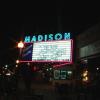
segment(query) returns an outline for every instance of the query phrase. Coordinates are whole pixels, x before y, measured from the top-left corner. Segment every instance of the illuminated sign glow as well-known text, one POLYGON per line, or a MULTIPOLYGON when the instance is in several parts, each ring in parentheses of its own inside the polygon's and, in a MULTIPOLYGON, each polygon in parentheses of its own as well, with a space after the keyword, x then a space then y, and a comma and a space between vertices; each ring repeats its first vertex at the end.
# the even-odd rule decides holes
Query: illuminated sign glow
POLYGON ((58 62, 63 62, 59 65, 58 63, 58 65, 54 65, 55 67, 58 66, 56 67, 62 66, 66 64, 72 64, 73 46, 73 40, 71 39, 67 39, 69 40, 60 40, 54 41, 56 40, 52 41, 43 41, 33 42, 27 43, 29 42, 24 42, 24 48, 23 48, 21 57, 20 62, 55 62, 53 63, 58 62))
POLYGON ((71 79, 72 75, 72 71, 61 69, 57 69, 59 70, 54 70, 54 78, 55 80, 59 80, 60 78, 60 80, 71 79))
POLYGON ((72 40, 70 39, 71 40, 53 41, 41 42, 37 42, 33 43, 33 48, 32 57, 32 61, 36 61, 39 62, 37 61, 42 62, 65 62, 72 63, 72 40))
POLYGON ((70 33, 57 33, 55 34, 47 34, 43 35, 29 36, 25 36, 24 42, 31 42, 42 41, 46 41, 59 40, 66 40, 71 38, 70 33))

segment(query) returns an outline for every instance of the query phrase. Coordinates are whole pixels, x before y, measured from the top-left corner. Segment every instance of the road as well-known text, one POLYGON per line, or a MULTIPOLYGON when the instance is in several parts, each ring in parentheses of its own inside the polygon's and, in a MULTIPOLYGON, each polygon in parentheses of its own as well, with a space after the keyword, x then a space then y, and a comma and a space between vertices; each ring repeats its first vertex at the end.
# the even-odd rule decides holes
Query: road
POLYGON ((20 82, 19 82, 17 90, 8 94, 6 92, 5 94, 1 96, 0 100, 95 100, 92 98, 92 94, 91 96, 88 92, 88 94, 78 93, 76 91, 75 92, 73 88, 72 92, 70 88, 69 89, 67 93, 66 89, 67 90, 66 86, 64 87, 59 88, 61 89, 60 93, 59 91, 56 90, 56 89, 51 83, 37 82, 38 83, 34 82, 36 83, 33 82, 31 86, 31 89, 30 90, 26 88, 24 82, 22 81, 20 82), (63 90, 65 92, 61 92, 63 90), (71 92, 69 92, 70 89, 71 92))

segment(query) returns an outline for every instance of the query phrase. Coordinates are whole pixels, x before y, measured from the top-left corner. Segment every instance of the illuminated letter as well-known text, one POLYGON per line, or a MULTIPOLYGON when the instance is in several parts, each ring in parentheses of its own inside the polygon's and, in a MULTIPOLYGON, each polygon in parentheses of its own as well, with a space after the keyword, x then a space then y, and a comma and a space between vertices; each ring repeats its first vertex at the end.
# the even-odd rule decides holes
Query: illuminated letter
POLYGON ((33 36, 31 42, 36 42, 36 36, 33 36))
POLYGON ((66 39, 70 39, 70 33, 65 33, 64 36, 65 41, 66 39))
POLYGON ((47 41, 47 35, 45 35, 44 41, 47 41))
POLYGON ((43 40, 43 36, 42 35, 38 35, 38 41, 42 41, 43 40))
POLYGON ((24 42, 30 42, 30 36, 26 36, 24 40, 24 42))
POLYGON ((55 40, 61 40, 62 38, 62 34, 58 33, 55 35, 55 40))
POLYGON ((48 41, 49 40, 53 40, 53 34, 51 34, 50 33, 48 41))

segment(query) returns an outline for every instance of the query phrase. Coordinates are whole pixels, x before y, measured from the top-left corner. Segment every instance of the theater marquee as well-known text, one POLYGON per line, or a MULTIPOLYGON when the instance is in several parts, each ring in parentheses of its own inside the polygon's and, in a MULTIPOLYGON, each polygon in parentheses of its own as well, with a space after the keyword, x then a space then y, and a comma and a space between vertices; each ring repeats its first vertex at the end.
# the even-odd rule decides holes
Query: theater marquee
POLYGON ((72 63, 72 58, 73 44, 73 40, 71 39, 67 40, 63 40, 55 41, 48 41, 38 42, 30 43, 26 43, 27 49, 26 48, 23 50, 22 61, 25 62, 30 62, 28 61, 33 62, 63 62, 72 63))

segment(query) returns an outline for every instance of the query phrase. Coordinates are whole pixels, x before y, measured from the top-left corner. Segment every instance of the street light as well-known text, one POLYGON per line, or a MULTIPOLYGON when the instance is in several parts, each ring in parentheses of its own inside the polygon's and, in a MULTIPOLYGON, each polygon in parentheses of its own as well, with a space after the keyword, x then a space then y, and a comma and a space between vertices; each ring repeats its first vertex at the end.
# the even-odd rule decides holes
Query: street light
POLYGON ((19 64, 19 60, 16 60, 16 63, 19 64))
POLYGON ((18 48, 23 48, 24 46, 24 44, 21 40, 18 44, 18 48))
POLYGON ((21 40, 17 45, 17 47, 18 47, 20 51, 19 52, 19 58, 21 55, 23 47, 24 49, 24 44, 21 40))

